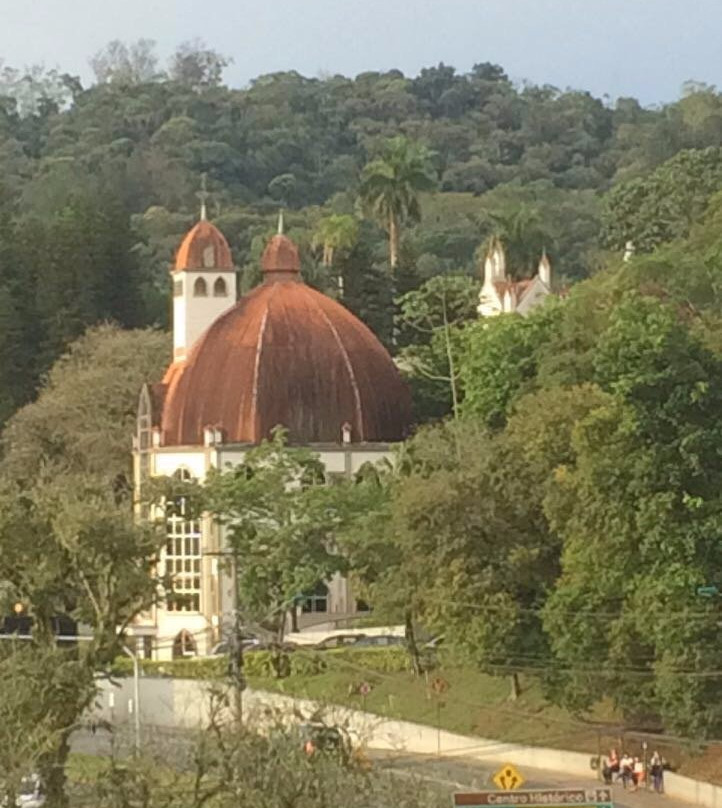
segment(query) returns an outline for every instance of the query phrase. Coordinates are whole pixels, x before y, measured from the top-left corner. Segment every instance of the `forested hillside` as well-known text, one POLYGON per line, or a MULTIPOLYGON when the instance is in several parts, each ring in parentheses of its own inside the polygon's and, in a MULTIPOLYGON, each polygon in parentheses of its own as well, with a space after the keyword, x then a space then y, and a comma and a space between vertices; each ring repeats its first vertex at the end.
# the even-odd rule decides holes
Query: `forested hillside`
POLYGON ((501 67, 481 62, 465 75, 442 63, 410 78, 397 71, 311 78, 292 72, 261 76, 240 90, 222 84, 224 58, 198 44, 181 46, 166 70, 161 70, 149 42, 128 47, 116 42, 91 60, 98 80, 90 87, 55 71, 0 69, 0 422, 33 396, 38 380, 68 343, 92 324, 111 319, 123 326, 168 325, 167 267, 180 238, 196 217, 201 176, 207 174, 210 214, 230 240, 245 289, 257 281, 255 262, 282 206, 286 211, 287 230, 300 243, 306 280, 336 294, 342 277, 346 302, 391 344, 395 297, 442 273, 476 273, 476 250, 492 232, 502 235, 519 274, 544 247, 551 256, 557 277, 566 283, 591 275, 604 261, 604 249, 618 250, 640 230, 639 249, 649 249, 667 238, 685 234, 695 210, 702 210, 722 171, 717 147, 722 136, 722 98, 711 87, 688 86, 679 102, 648 110, 633 99, 598 99, 588 93, 511 82, 501 67), (400 135, 429 150, 437 193, 423 195, 420 222, 410 221, 403 231, 393 289, 389 279, 386 233, 357 201, 362 169, 380 153, 389 138, 400 135), (358 219, 331 259, 323 228, 334 215, 358 219), (660 225, 654 202, 663 191, 684 214, 674 226, 665 207, 660 225), (705 183, 678 181, 679 176, 707 179, 705 183), (676 158, 681 150, 710 150, 676 158))

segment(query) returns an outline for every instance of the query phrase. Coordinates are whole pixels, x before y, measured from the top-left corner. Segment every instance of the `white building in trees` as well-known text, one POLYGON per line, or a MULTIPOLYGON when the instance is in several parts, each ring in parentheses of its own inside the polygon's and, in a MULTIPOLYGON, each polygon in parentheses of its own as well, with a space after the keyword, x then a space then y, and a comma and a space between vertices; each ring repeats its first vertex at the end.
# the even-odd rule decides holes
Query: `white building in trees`
POLYGON ((479 314, 485 317, 494 316, 504 313, 517 313, 525 317, 536 306, 553 293, 551 288, 552 274, 551 264, 546 254, 542 254, 538 267, 537 274, 530 278, 514 281, 507 270, 505 253, 501 241, 495 238, 491 243, 484 261, 483 274, 483 281, 478 309, 479 314))

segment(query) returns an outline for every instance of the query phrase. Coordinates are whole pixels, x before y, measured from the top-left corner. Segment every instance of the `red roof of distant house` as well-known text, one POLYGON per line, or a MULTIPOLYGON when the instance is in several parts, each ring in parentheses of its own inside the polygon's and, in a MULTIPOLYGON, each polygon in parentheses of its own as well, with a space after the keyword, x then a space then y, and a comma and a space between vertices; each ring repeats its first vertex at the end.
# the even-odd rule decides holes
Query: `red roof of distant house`
POLYGON ((518 303, 521 299, 528 289, 533 284, 534 278, 517 281, 495 281, 494 286, 500 298, 503 298, 506 292, 508 291, 515 297, 518 303))
POLYGON ((234 270, 230 248, 227 241, 219 229, 206 220, 200 220, 186 235, 176 255, 174 271, 191 270, 195 271, 214 270, 223 270, 230 271, 234 270), (209 255, 208 250, 212 250, 209 255))

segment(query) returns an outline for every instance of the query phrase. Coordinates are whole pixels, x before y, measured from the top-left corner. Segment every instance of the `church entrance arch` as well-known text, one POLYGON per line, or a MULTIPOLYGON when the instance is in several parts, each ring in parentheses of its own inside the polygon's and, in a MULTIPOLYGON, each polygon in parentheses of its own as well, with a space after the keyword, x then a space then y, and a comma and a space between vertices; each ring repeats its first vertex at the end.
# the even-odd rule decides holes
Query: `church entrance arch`
POLYGON ((192 635, 186 629, 179 632, 174 641, 173 648, 173 659, 192 657, 197 655, 197 648, 196 643, 192 635))

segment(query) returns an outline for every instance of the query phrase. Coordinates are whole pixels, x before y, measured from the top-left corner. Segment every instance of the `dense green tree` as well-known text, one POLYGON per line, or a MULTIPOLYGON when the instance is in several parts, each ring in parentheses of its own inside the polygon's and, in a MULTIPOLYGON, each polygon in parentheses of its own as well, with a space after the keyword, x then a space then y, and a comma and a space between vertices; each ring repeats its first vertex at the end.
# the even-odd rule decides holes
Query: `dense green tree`
POLYGON ((654 300, 634 296, 626 299, 611 313, 610 324, 599 340, 594 363, 599 383, 614 399, 590 413, 573 434, 574 461, 557 474, 545 505, 552 529, 563 538, 563 574, 547 605, 546 626, 562 670, 560 691, 563 702, 584 709, 600 696, 608 693, 631 720, 661 719, 666 728, 699 736, 719 733, 721 717, 712 706, 719 701, 717 680, 704 678, 704 671, 718 668, 719 622, 715 608, 699 600, 696 587, 721 578, 722 562, 719 551, 722 520, 720 447, 722 438, 717 415, 722 394, 722 364, 680 323, 674 310, 654 300))
POLYGON ((557 306, 550 305, 526 318, 516 315, 503 316, 483 319, 466 329, 460 360, 460 375, 464 392, 463 414, 479 418, 492 427, 498 427, 504 424, 510 406, 515 398, 536 388, 540 351, 557 327, 559 316, 557 306))
POLYGON ((7 640, 0 649, 0 676, 23 676, 23 688, 14 688, 15 700, 6 699, 4 719, 26 742, 27 757, 4 772, 13 787, 19 775, 32 771, 40 772, 48 790, 48 801, 57 806, 67 805, 64 784, 70 737, 96 696, 96 677, 121 651, 124 632, 132 618, 155 601, 158 589, 154 563, 163 540, 152 523, 138 524, 134 514, 127 439, 132 432, 139 385, 158 376, 167 353, 167 336, 151 332, 124 332, 106 325, 87 334, 51 370, 37 400, 16 414, 3 433, 4 455, 0 464, 0 614, 6 616, 17 602, 32 621, 32 640, 22 640, 22 648, 7 640), (55 624, 59 615, 71 619, 88 636, 76 646, 55 645, 55 624), (33 701, 32 709, 23 706, 23 698, 33 701))
POLYGON ((125 331, 113 326, 104 325, 90 330, 72 345, 51 369, 37 400, 20 409, 8 422, 2 435, 3 458, 0 462, 0 471, 20 481, 33 479, 44 464, 50 462, 67 472, 90 472, 114 481, 121 477, 130 480, 131 464, 128 439, 134 432, 138 398, 142 385, 160 379, 170 356, 170 343, 167 334, 149 330, 125 331))
POLYGON ((722 151, 717 148, 681 152, 650 174, 618 185, 607 196, 603 213, 603 237, 608 246, 619 250, 629 241, 641 252, 647 252, 663 243, 686 235, 704 212, 712 195, 719 190, 722 179, 722 151))
MULTIPOLYGON (((150 525, 136 524, 129 499, 99 476, 71 473, 49 462, 32 481, 21 488, 13 481, 0 482, 0 583, 8 601, 21 603, 32 624, 34 658, 25 660, 37 684, 36 696, 44 712, 42 725, 46 734, 27 763, 42 775, 51 804, 65 807, 65 766, 70 749, 70 737, 96 696, 96 672, 111 663, 121 650, 123 631, 135 616, 154 602, 157 587, 152 565, 162 542, 150 525), (91 636, 75 650, 55 651, 54 622, 60 614, 86 627, 91 636)), ((34 712, 27 712, 28 732, 34 731, 34 712)))

